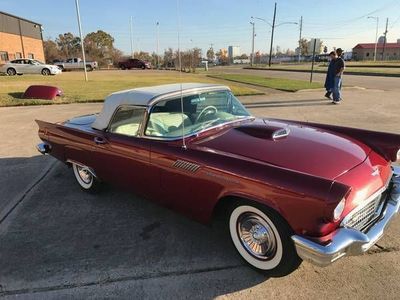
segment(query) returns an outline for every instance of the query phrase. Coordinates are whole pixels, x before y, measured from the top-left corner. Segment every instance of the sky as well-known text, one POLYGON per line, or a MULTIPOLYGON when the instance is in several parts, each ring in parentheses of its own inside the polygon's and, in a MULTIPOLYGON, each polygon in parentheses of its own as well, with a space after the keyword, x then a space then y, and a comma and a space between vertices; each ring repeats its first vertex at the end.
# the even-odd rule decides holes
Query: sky
MULTIPOLYGON (((225 0, 151 0, 144 1, 125 0, 80 0, 80 6, 83 34, 101 29, 111 34, 115 40, 115 47, 128 54, 131 48, 130 37, 130 17, 133 17, 133 47, 135 52, 140 50, 150 52, 156 51, 157 44, 156 23, 159 22, 159 52, 162 53, 167 47, 178 48, 178 31, 181 50, 196 47, 203 49, 203 54, 212 44, 215 51, 230 45, 240 46, 242 53, 250 54, 251 46, 252 28, 250 24, 251 16, 262 18, 272 23, 274 1, 266 0, 249 0, 245 1, 225 0)), ((340 47, 348 51, 358 43, 375 41, 376 21, 367 16, 379 17, 379 35, 384 34, 386 18, 389 18, 388 42, 394 42, 400 38, 400 0, 384 0, 380 1, 362 0, 331 1, 321 0, 304 0, 300 1, 277 0, 277 24, 284 22, 298 22, 303 15, 303 38, 321 38, 329 50, 340 47)), ((55 38, 61 33, 70 32, 79 35, 74 0, 0 0, 0 10, 43 24, 45 38, 55 38)), ((298 46, 299 26, 295 24, 284 24, 275 29, 274 46, 278 45, 283 49, 294 49, 298 46)), ((268 52, 271 34, 271 27, 263 21, 256 20, 255 51, 268 52)))

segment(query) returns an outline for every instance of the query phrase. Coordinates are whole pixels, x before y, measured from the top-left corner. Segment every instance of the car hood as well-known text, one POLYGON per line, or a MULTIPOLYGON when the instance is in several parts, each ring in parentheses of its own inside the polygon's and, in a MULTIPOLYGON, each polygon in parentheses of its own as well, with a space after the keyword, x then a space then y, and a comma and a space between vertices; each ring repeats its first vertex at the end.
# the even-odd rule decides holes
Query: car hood
POLYGON ((367 157, 371 149, 364 144, 347 136, 336 134, 332 132, 290 122, 265 119, 256 119, 250 122, 229 129, 213 136, 200 140, 196 143, 205 150, 222 152, 226 155, 232 155, 244 159, 251 159, 299 172, 332 180, 363 162, 367 157))

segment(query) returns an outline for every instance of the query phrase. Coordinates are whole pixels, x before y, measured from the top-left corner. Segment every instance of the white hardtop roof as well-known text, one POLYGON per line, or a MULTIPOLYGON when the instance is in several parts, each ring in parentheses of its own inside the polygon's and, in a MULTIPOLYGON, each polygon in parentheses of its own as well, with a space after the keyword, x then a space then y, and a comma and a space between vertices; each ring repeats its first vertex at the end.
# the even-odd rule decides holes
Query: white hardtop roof
POLYGON ((194 93, 204 90, 229 90, 229 87, 223 85, 199 83, 178 83, 176 84, 170 84, 146 87, 125 90, 113 93, 105 99, 102 110, 92 125, 92 128, 101 130, 106 129, 112 116, 117 108, 122 105, 127 105, 148 106, 150 105, 159 98, 164 98, 169 96, 180 95, 181 89, 183 94, 194 93))

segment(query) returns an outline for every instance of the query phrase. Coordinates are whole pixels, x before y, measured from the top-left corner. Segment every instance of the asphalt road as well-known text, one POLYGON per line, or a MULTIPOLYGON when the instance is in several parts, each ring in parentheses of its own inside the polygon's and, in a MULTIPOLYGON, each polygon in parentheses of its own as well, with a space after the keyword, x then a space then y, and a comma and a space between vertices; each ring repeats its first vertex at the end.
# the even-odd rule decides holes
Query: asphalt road
MULTIPOLYGON (((206 227, 135 196, 109 187, 99 195, 85 194, 74 181, 71 170, 48 156, 39 156, 34 148, 38 140, 34 118, 52 121, 60 121, 73 116, 100 111, 101 104, 72 104, 68 105, 0 108, 0 136, 2 143, 0 154, 0 295, 6 299, 83 298, 191 298, 196 299, 229 298, 336 299, 397 299, 400 286, 400 219, 395 220, 383 239, 364 256, 346 258, 327 268, 319 268, 304 262, 297 271, 283 278, 267 278, 250 269, 239 259, 221 225, 206 227)), ((335 107, 322 98, 319 92, 281 93, 274 95, 242 98, 254 115, 332 123, 400 133, 399 118, 400 105, 397 91, 353 90, 345 91, 345 103, 335 107)))
MULTIPOLYGON (((370 76, 348 75, 345 73, 343 77, 343 84, 349 86, 356 86, 365 88, 372 89, 387 91, 400 91, 400 77, 386 77, 370 76)), ((294 72, 283 71, 255 70, 244 69, 238 66, 231 66, 229 67, 216 67, 210 70, 217 72, 225 73, 244 74, 250 74, 264 76, 269 77, 286 78, 302 80, 310 80, 310 73, 294 72)), ((323 82, 325 81, 325 74, 317 73, 313 73, 313 80, 323 82)))

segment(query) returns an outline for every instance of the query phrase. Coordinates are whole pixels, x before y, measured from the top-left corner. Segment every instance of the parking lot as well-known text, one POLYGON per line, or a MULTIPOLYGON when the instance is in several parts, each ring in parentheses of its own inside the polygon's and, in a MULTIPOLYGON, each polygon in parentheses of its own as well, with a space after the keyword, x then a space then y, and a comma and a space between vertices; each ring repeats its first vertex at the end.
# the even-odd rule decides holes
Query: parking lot
MULTIPOLYGON (((110 187, 98 195, 83 193, 75 182, 71 170, 49 156, 39 156, 35 148, 38 141, 35 119, 61 121, 77 115, 98 112, 101 107, 100 103, 0 108, 1 147, 0 156, 0 297, 11 298, 97 298, 177 298, 208 299, 221 297, 234 298, 270 298, 313 299, 326 297, 332 299, 397 299, 400 286, 400 218, 395 220, 383 239, 364 256, 345 258, 327 268, 319 268, 305 262, 294 273, 282 278, 267 278, 246 266, 239 258, 220 224, 212 227, 203 226, 173 212, 130 194, 110 187)), ((380 78, 386 88, 370 87, 361 78, 357 88, 345 88, 343 104, 335 106, 322 97, 323 91, 308 91, 293 93, 272 93, 261 96, 240 97, 254 115, 327 123, 400 133, 399 113, 400 109, 398 85, 390 84, 380 78)))

